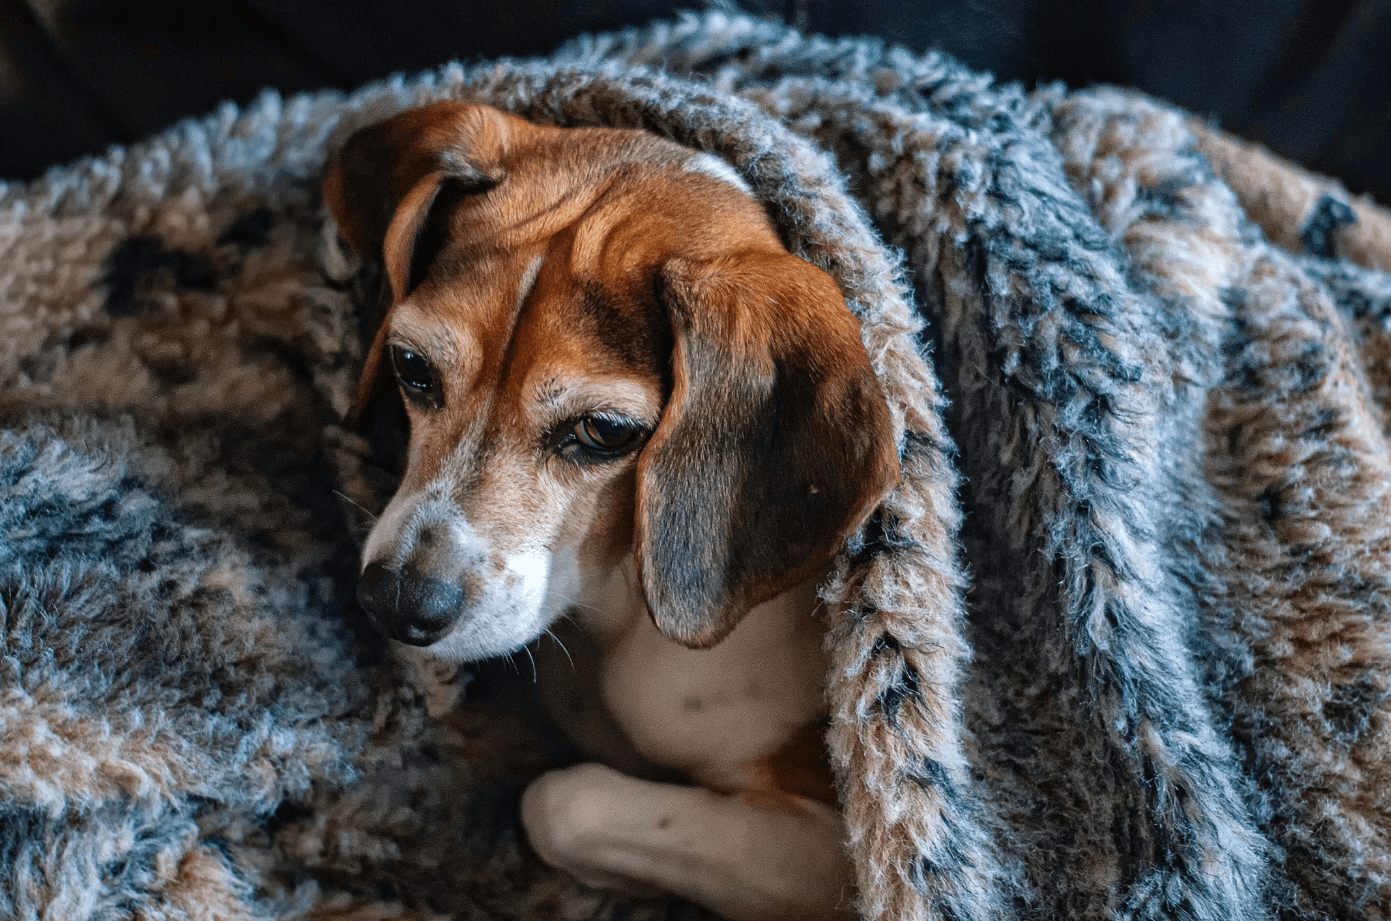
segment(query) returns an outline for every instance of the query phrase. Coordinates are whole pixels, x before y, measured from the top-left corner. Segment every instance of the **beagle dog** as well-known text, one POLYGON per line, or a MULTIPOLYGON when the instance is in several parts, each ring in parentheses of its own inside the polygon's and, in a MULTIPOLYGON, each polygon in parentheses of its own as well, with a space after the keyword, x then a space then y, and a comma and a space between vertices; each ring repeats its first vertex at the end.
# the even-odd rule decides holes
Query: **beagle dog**
POLYGON ((815 590, 833 556, 895 486, 899 473, 890 417, 853 317, 829 275, 788 253, 750 189, 725 162, 638 130, 544 127, 484 106, 443 101, 359 130, 335 154, 324 177, 324 198, 348 247, 383 266, 391 303, 367 357, 357 406, 365 404, 381 371, 393 374, 411 424, 405 478, 364 544, 358 599, 384 635, 458 661, 512 653, 550 632, 562 637, 574 663, 558 652, 541 657, 540 691, 567 732, 594 761, 541 775, 522 795, 521 822, 539 857, 592 885, 676 893, 735 921, 839 916, 854 909, 851 872, 822 741, 826 665, 815 590))

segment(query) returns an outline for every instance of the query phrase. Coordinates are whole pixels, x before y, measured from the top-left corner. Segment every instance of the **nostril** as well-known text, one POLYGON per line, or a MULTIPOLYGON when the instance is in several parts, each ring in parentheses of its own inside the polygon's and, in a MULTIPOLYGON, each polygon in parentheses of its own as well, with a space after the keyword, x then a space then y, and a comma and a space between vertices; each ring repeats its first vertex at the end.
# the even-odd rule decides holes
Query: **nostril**
POLYGON ((385 616, 395 612, 400 592, 400 583, 399 574, 382 564, 374 562, 365 567, 359 577, 357 596, 362 607, 374 616, 385 616))

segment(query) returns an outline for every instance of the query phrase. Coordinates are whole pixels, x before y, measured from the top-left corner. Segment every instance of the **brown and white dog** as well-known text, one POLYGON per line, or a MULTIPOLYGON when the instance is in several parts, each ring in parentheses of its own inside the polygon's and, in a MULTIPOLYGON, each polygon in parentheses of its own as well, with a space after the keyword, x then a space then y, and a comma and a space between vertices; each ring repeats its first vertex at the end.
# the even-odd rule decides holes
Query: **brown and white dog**
POLYGON ((359 255, 383 264, 392 302, 367 359, 360 404, 383 364, 396 375, 412 427, 405 478, 366 542, 358 597, 386 635, 460 661, 514 652, 552 629, 568 629, 576 667, 542 668, 543 692, 576 741, 599 761, 544 774, 522 795, 522 824, 540 857, 589 883, 675 892, 732 919, 833 916, 851 909, 850 870, 820 737, 825 666, 815 587, 833 556, 897 483, 898 469, 889 414, 850 312, 830 276, 788 253, 742 179, 724 162, 639 131, 542 127, 487 107, 445 102, 402 114, 352 135, 329 165, 323 193, 344 240, 359 255))

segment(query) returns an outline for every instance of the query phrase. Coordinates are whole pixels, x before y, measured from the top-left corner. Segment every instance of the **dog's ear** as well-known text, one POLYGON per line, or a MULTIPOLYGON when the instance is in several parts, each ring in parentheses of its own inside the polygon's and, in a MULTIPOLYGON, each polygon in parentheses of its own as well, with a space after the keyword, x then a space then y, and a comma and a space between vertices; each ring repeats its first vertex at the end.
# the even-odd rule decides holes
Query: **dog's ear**
POLYGON ((748 609, 816 574, 896 485, 899 472, 890 416, 862 343, 857 322, 830 276, 792 255, 758 253, 701 262, 675 259, 658 271, 658 296, 670 313, 673 336, 672 391, 663 415, 637 463, 636 553, 640 579, 653 620, 664 635, 691 648, 719 643, 748 609))
MULTIPOLYGON (((353 133, 331 159, 323 179, 323 196, 344 240, 359 257, 383 264, 393 306, 402 300, 419 284, 443 239, 444 227, 431 227, 430 216, 433 206, 444 197, 480 194, 499 184, 505 176, 502 164, 511 137, 506 115, 490 107, 447 101, 405 112, 353 133)), ((354 425, 370 397, 381 362, 387 323, 383 321, 368 353, 351 417, 354 425)))
POLYGON ((359 257, 380 261, 385 268, 395 302, 405 298, 420 278, 415 252, 432 206, 444 187, 461 194, 478 194, 496 186, 506 176, 501 165, 511 132, 505 115, 490 107, 447 101, 411 110, 354 132, 332 157, 323 180, 323 195, 344 239, 359 257))

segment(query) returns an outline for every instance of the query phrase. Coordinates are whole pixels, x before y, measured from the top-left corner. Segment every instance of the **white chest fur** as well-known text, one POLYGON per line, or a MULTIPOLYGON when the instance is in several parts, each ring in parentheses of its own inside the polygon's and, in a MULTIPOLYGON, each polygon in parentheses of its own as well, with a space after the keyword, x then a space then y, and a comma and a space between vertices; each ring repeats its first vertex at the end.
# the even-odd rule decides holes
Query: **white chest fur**
MULTIPOLYGON (((827 666, 813 585, 803 585, 750 612, 725 640, 709 650, 690 650, 659 634, 633 587, 632 570, 617 572, 600 597, 584 598, 577 618, 559 626, 572 629, 568 656, 549 655, 553 669, 540 680, 550 710, 582 748, 605 763, 586 762, 544 774, 524 791, 521 813, 530 842, 544 860, 595 886, 652 886, 687 897, 735 921, 850 918, 851 868, 844 849, 845 827, 836 806, 808 798, 779 799, 780 785, 766 786, 773 756, 808 732, 825 712, 823 689, 827 666), (681 771, 698 785, 651 779, 653 764, 681 771)), ((536 651, 559 650, 558 643, 542 643, 536 651)))
POLYGON ((645 613, 631 620, 622 632, 604 637, 605 652, 597 675, 601 703, 633 748, 649 761, 686 772, 699 784, 713 789, 738 790, 746 783, 741 767, 775 752, 802 727, 814 721, 825 709, 823 692, 826 669, 820 622, 812 616, 816 605, 815 586, 807 583, 752 610, 725 640, 711 649, 693 650, 677 645, 660 634, 645 613))

